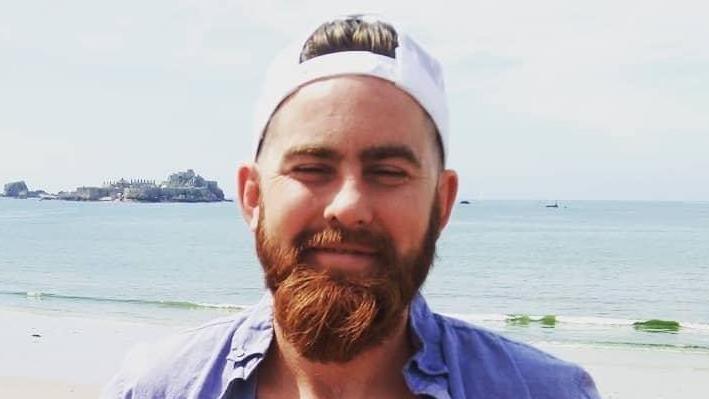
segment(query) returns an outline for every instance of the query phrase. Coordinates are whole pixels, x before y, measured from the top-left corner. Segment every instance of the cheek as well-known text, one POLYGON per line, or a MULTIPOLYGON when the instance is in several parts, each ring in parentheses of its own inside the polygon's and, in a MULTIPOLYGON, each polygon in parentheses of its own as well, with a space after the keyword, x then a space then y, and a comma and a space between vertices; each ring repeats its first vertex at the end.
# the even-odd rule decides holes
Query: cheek
POLYGON ((282 182, 281 184, 272 184, 268 190, 264 190, 262 194, 262 206, 263 220, 266 230, 271 237, 293 237, 302 231, 318 213, 317 210, 317 204, 315 196, 310 192, 297 185, 282 182))
POLYGON ((428 227, 432 200, 425 196, 421 195, 405 195, 393 201, 388 201, 380 203, 378 207, 378 218, 380 222, 397 245, 397 249, 400 255, 417 250, 428 227))

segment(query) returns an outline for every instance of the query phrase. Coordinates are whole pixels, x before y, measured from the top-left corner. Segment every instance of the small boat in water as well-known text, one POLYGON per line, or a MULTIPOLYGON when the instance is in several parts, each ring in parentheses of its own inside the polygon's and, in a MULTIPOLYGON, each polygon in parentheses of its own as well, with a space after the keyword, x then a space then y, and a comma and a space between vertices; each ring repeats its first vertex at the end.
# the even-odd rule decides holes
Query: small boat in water
POLYGON ((559 208, 559 205, 557 201, 556 200, 554 204, 548 204, 544 206, 547 208, 559 208))

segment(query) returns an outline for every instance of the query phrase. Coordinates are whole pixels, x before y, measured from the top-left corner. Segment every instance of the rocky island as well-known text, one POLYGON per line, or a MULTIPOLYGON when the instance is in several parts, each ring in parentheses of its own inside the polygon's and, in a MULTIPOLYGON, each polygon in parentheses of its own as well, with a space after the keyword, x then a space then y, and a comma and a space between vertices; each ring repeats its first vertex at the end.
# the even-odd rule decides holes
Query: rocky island
POLYGON ((224 194, 215 181, 207 180, 195 173, 191 168, 186 171, 174 173, 161 183, 157 185, 154 180, 139 179, 108 181, 101 186, 82 186, 71 192, 62 191, 55 195, 49 194, 41 190, 33 192, 28 190, 25 182, 17 182, 9 183, 4 186, 4 197, 27 198, 37 197, 41 199, 54 199, 72 201, 124 201, 147 202, 186 202, 190 203, 203 202, 214 202, 225 201, 224 194))
POLYGON ((24 199, 25 198, 39 198, 48 194, 43 190, 31 191, 28 187, 24 181, 19 181, 15 182, 6 183, 3 188, 3 192, 1 196, 24 199))

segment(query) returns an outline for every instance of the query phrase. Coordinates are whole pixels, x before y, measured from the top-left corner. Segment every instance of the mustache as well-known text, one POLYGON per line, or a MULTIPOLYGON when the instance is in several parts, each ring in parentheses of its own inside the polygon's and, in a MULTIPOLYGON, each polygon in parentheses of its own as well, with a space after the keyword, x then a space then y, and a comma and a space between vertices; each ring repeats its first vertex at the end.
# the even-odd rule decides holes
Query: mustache
POLYGON ((330 226, 318 231, 312 231, 312 230, 301 232, 294 240, 296 251, 300 256, 309 250, 337 245, 354 245, 362 247, 372 251, 378 256, 383 256, 390 247, 391 240, 388 236, 368 230, 362 229, 353 230, 340 227, 335 227, 330 226))

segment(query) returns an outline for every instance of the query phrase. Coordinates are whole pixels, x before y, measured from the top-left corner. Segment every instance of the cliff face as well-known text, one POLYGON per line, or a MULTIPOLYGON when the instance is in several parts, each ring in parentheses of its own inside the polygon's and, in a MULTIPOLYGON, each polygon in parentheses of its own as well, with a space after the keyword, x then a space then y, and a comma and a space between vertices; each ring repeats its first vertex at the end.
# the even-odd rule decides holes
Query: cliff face
POLYGON ((163 188, 162 190, 166 200, 174 202, 213 202, 222 201, 224 198, 223 193, 219 196, 205 187, 186 187, 184 188, 163 188))
POLYGON ((154 185, 143 185, 145 186, 130 187, 126 188, 123 192, 122 199, 127 200, 146 202, 158 202, 162 201, 163 196, 160 188, 154 185))
POLYGON ((107 197, 111 197, 111 193, 109 189, 102 187, 79 187, 73 192, 60 192, 56 198, 64 200, 83 201, 97 201, 107 197))

